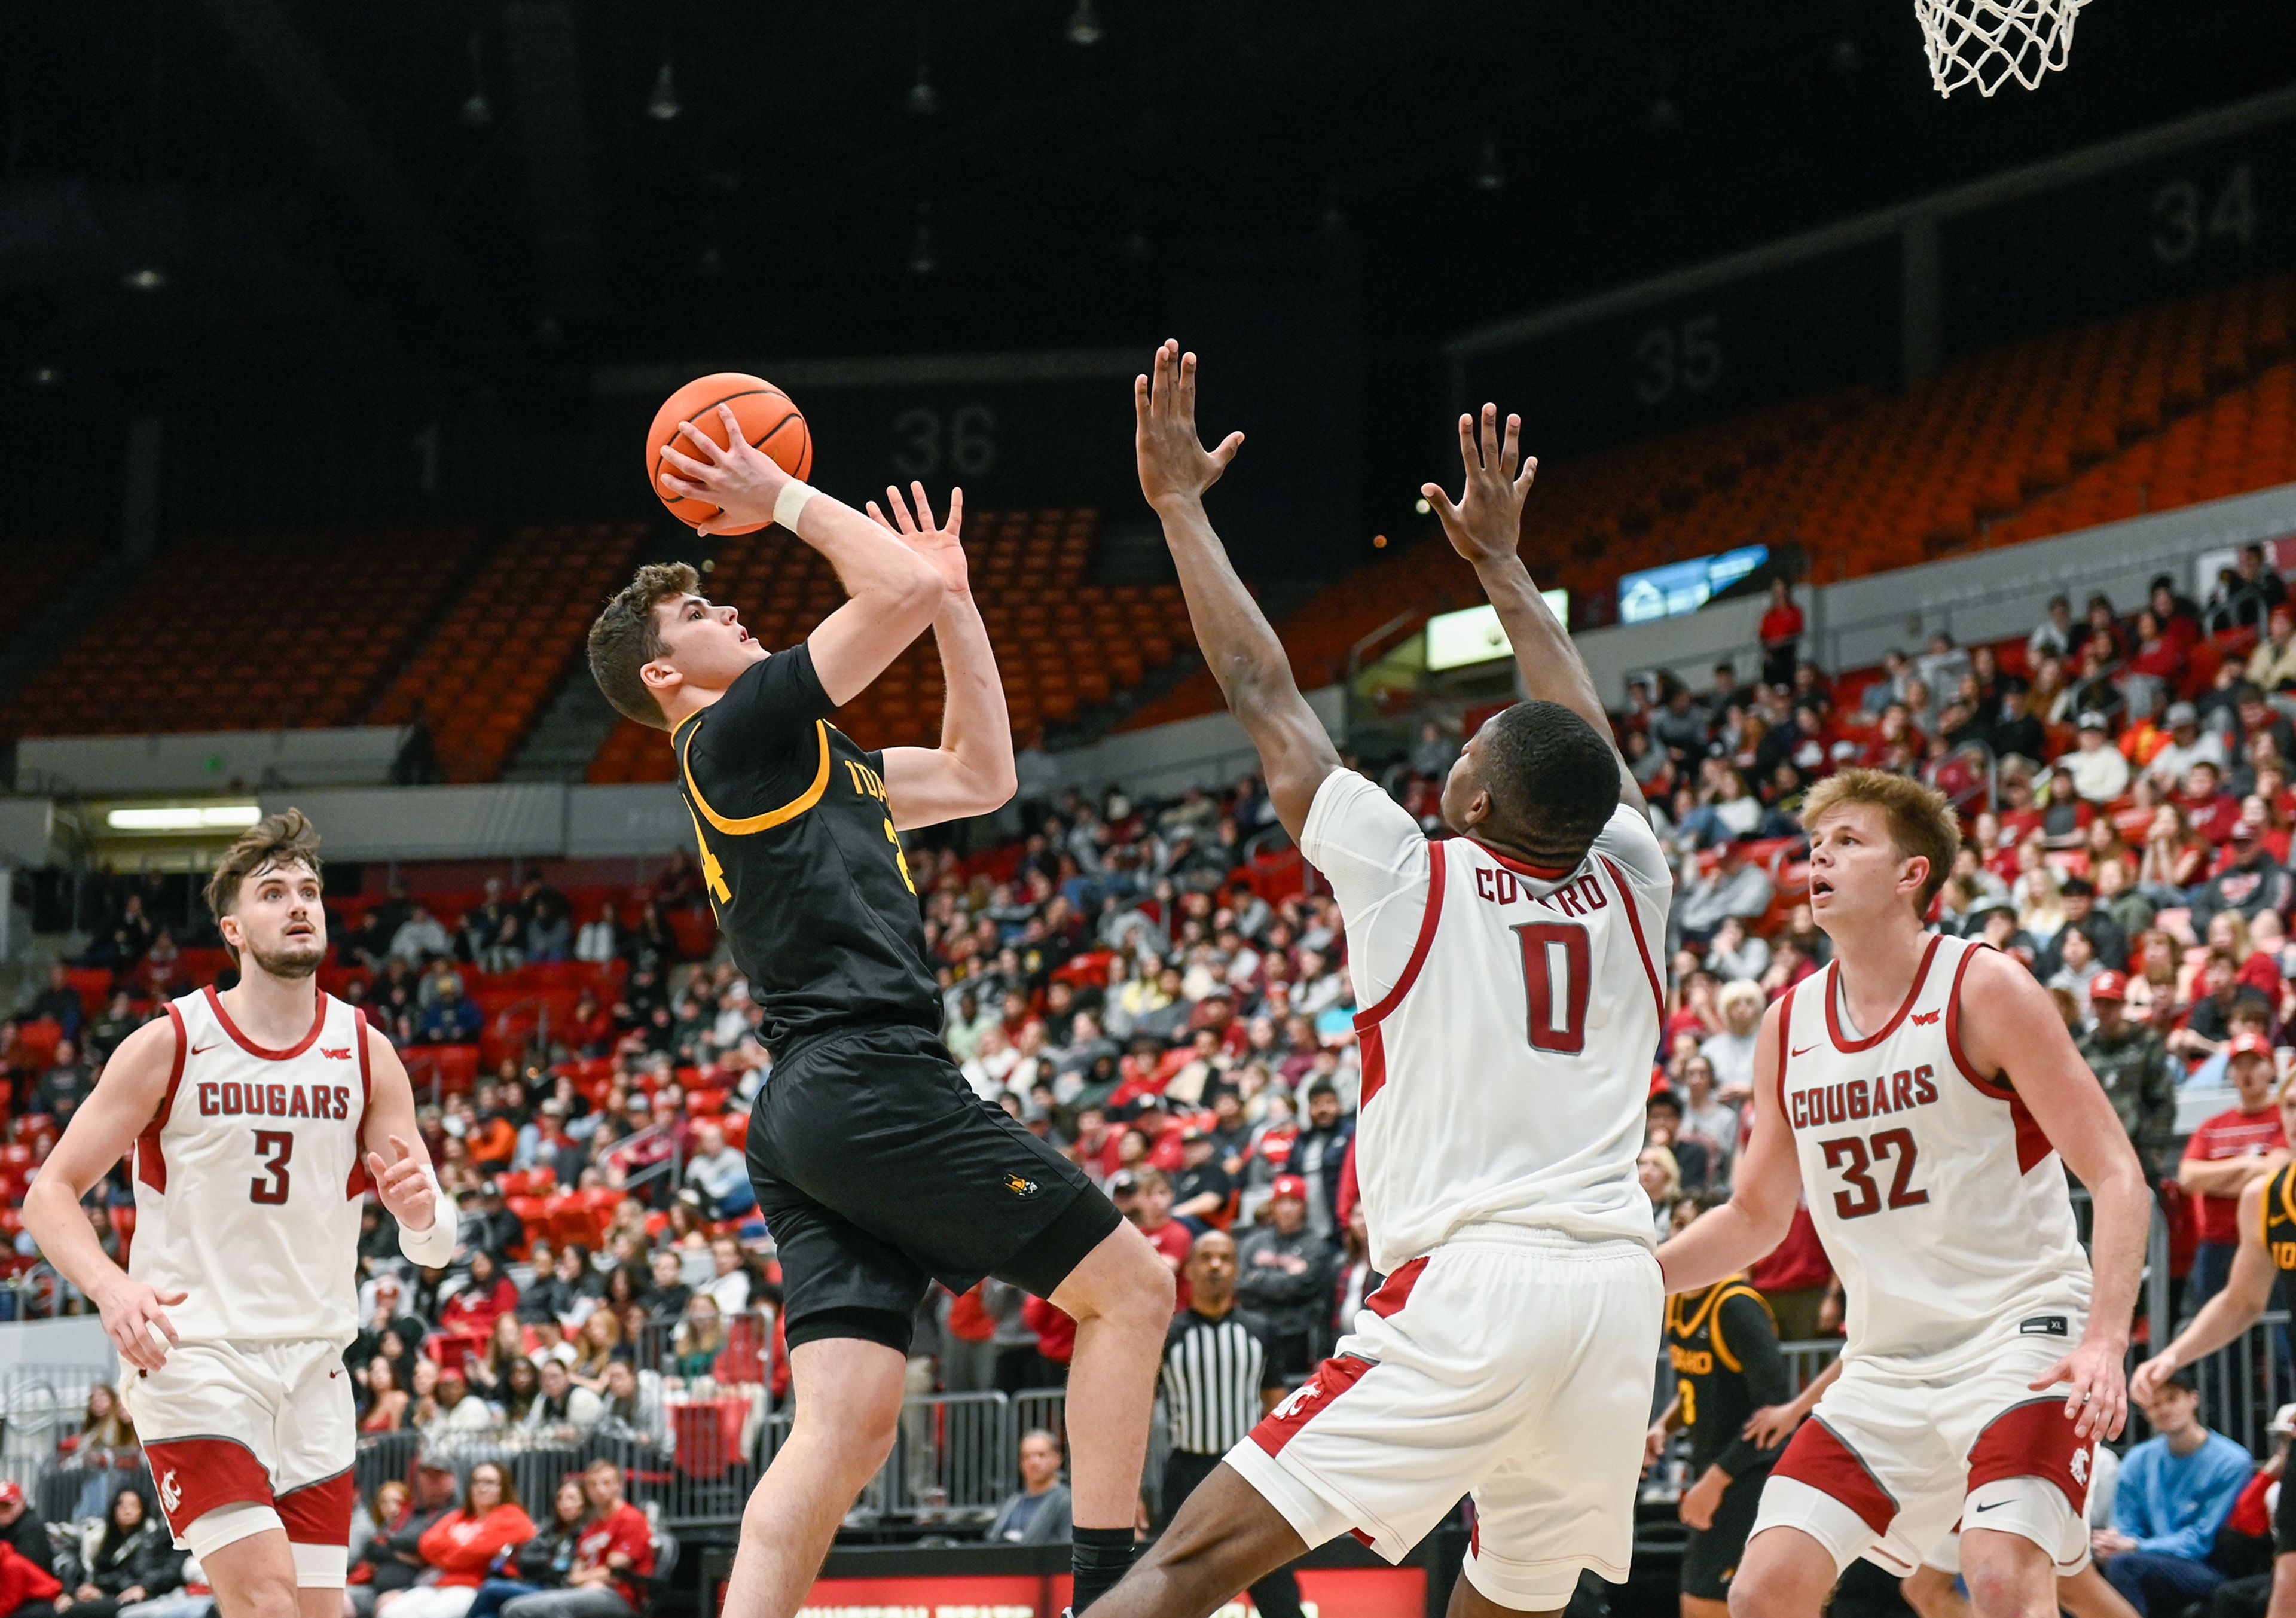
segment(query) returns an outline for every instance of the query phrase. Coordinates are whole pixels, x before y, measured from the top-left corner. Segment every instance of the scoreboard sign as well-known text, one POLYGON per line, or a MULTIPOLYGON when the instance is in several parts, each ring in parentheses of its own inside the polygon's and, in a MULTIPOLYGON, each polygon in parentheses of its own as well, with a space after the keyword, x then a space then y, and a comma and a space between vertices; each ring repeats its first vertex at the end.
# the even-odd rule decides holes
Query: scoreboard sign
POLYGON ((1947 349, 1956 355, 2270 273, 2296 262, 2296 128, 2284 121, 2144 160, 2040 194, 2011 199, 1944 221, 1941 229, 1947 349))

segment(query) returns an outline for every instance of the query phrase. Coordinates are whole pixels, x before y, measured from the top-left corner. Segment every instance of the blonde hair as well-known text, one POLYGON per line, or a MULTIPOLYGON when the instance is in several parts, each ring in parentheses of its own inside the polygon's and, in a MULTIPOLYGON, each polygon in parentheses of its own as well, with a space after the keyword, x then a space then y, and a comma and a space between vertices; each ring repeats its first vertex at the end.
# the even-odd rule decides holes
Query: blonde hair
POLYGON ((1735 1004, 1751 1003, 1758 1008, 1765 1006, 1767 1003, 1763 991, 1758 983, 1749 979, 1734 979, 1722 988, 1716 998, 1717 1008, 1726 1016, 1735 1004))
POLYGON ((1924 916, 1948 877, 1962 841, 1958 823, 1943 793, 1910 777, 1873 768, 1854 768, 1842 770, 1812 788, 1805 800, 1801 817, 1806 829, 1814 828, 1824 816, 1848 804, 1868 803, 1881 809, 1893 845, 1901 858, 1923 857, 1929 865, 1915 909, 1924 916))
POLYGON ((1669 1146, 1652 1145, 1644 1146, 1637 1155, 1637 1165, 1646 1157, 1654 1159, 1665 1173, 1665 1187, 1660 1196, 1652 1201, 1669 1201, 1680 1195, 1682 1181, 1678 1161, 1669 1146))

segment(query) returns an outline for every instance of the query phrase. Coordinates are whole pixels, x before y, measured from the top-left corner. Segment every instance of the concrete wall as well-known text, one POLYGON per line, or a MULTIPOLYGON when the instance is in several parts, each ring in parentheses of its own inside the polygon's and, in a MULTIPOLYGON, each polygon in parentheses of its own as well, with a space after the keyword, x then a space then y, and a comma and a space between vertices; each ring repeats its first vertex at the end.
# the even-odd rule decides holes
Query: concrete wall
POLYGON ((26 738, 17 747, 17 791, 106 795, 245 792, 273 784, 300 786, 386 785, 394 763, 413 735, 412 727, 368 727, 326 729, 26 738))
MULTIPOLYGON (((1225 711, 1137 731, 1116 733, 1090 746, 1051 755, 1035 754, 1022 763, 1023 793, 1051 793, 1074 786, 1094 793, 1112 782, 1137 793, 1174 793, 1192 786, 1218 786, 1259 769, 1258 754, 1240 724, 1225 711)), ((1307 700, 1329 733, 1343 743, 1347 728, 1344 688, 1332 685, 1307 694, 1307 700)))

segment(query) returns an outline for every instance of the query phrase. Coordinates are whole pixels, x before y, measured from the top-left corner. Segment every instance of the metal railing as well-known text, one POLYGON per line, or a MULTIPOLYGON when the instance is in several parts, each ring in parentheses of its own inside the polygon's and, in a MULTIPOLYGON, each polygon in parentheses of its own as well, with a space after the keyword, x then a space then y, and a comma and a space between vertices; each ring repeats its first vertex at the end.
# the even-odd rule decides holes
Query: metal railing
MULTIPOLYGON (((726 1388, 718 1398, 670 1402, 671 1443, 666 1448, 612 1422, 581 1432, 500 1425, 458 1433, 393 1433, 360 1440, 353 1479, 363 1499, 385 1480, 407 1478, 417 1463, 451 1467, 461 1482, 482 1461, 508 1470, 523 1501, 546 1500, 562 1477, 604 1458, 625 1467, 629 1496, 672 1528, 736 1522, 753 1487, 791 1433, 793 1412, 769 1409, 762 1387, 726 1388)), ((1039 1427, 1063 1433, 1065 1393, 1056 1390, 1013 1396, 993 1392, 922 1395, 905 1400, 893 1451, 861 1493, 846 1522, 860 1530, 933 1524, 979 1530, 1019 1488, 1018 1448, 1021 1434, 1039 1427)))
POLYGON ((33 1507, 51 1523, 100 1514, 120 1487, 148 1475, 140 1448, 107 1449, 76 1444, 93 1387, 109 1380, 102 1367, 88 1363, 29 1363, 0 1369, 0 1478, 21 1486, 33 1507))

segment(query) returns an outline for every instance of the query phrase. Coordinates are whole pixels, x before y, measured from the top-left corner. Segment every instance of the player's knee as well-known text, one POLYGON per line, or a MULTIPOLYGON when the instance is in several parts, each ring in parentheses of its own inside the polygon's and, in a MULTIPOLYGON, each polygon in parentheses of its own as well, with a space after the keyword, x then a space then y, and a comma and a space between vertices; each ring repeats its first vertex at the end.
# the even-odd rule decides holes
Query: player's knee
POLYGON ((291 1578, 283 1576, 254 1580, 245 1589, 242 1603, 235 1604, 234 1618, 298 1618, 299 1608, 297 1589, 291 1578))
POLYGON ((2057 1610, 2054 1576, 2038 1580, 2015 1560, 1988 1559, 1983 1565, 1964 1568, 1963 1576, 1972 1611, 1980 1618, 2053 1618, 2057 1610))
POLYGON ((1778 1614, 1794 1614, 1801 1610, 1796 1605, 1798 1581, 1784 1569, 1742 1566, 1730 1583, 1727 1609, 1732 1618, 1778 1618, 1778 1614))

